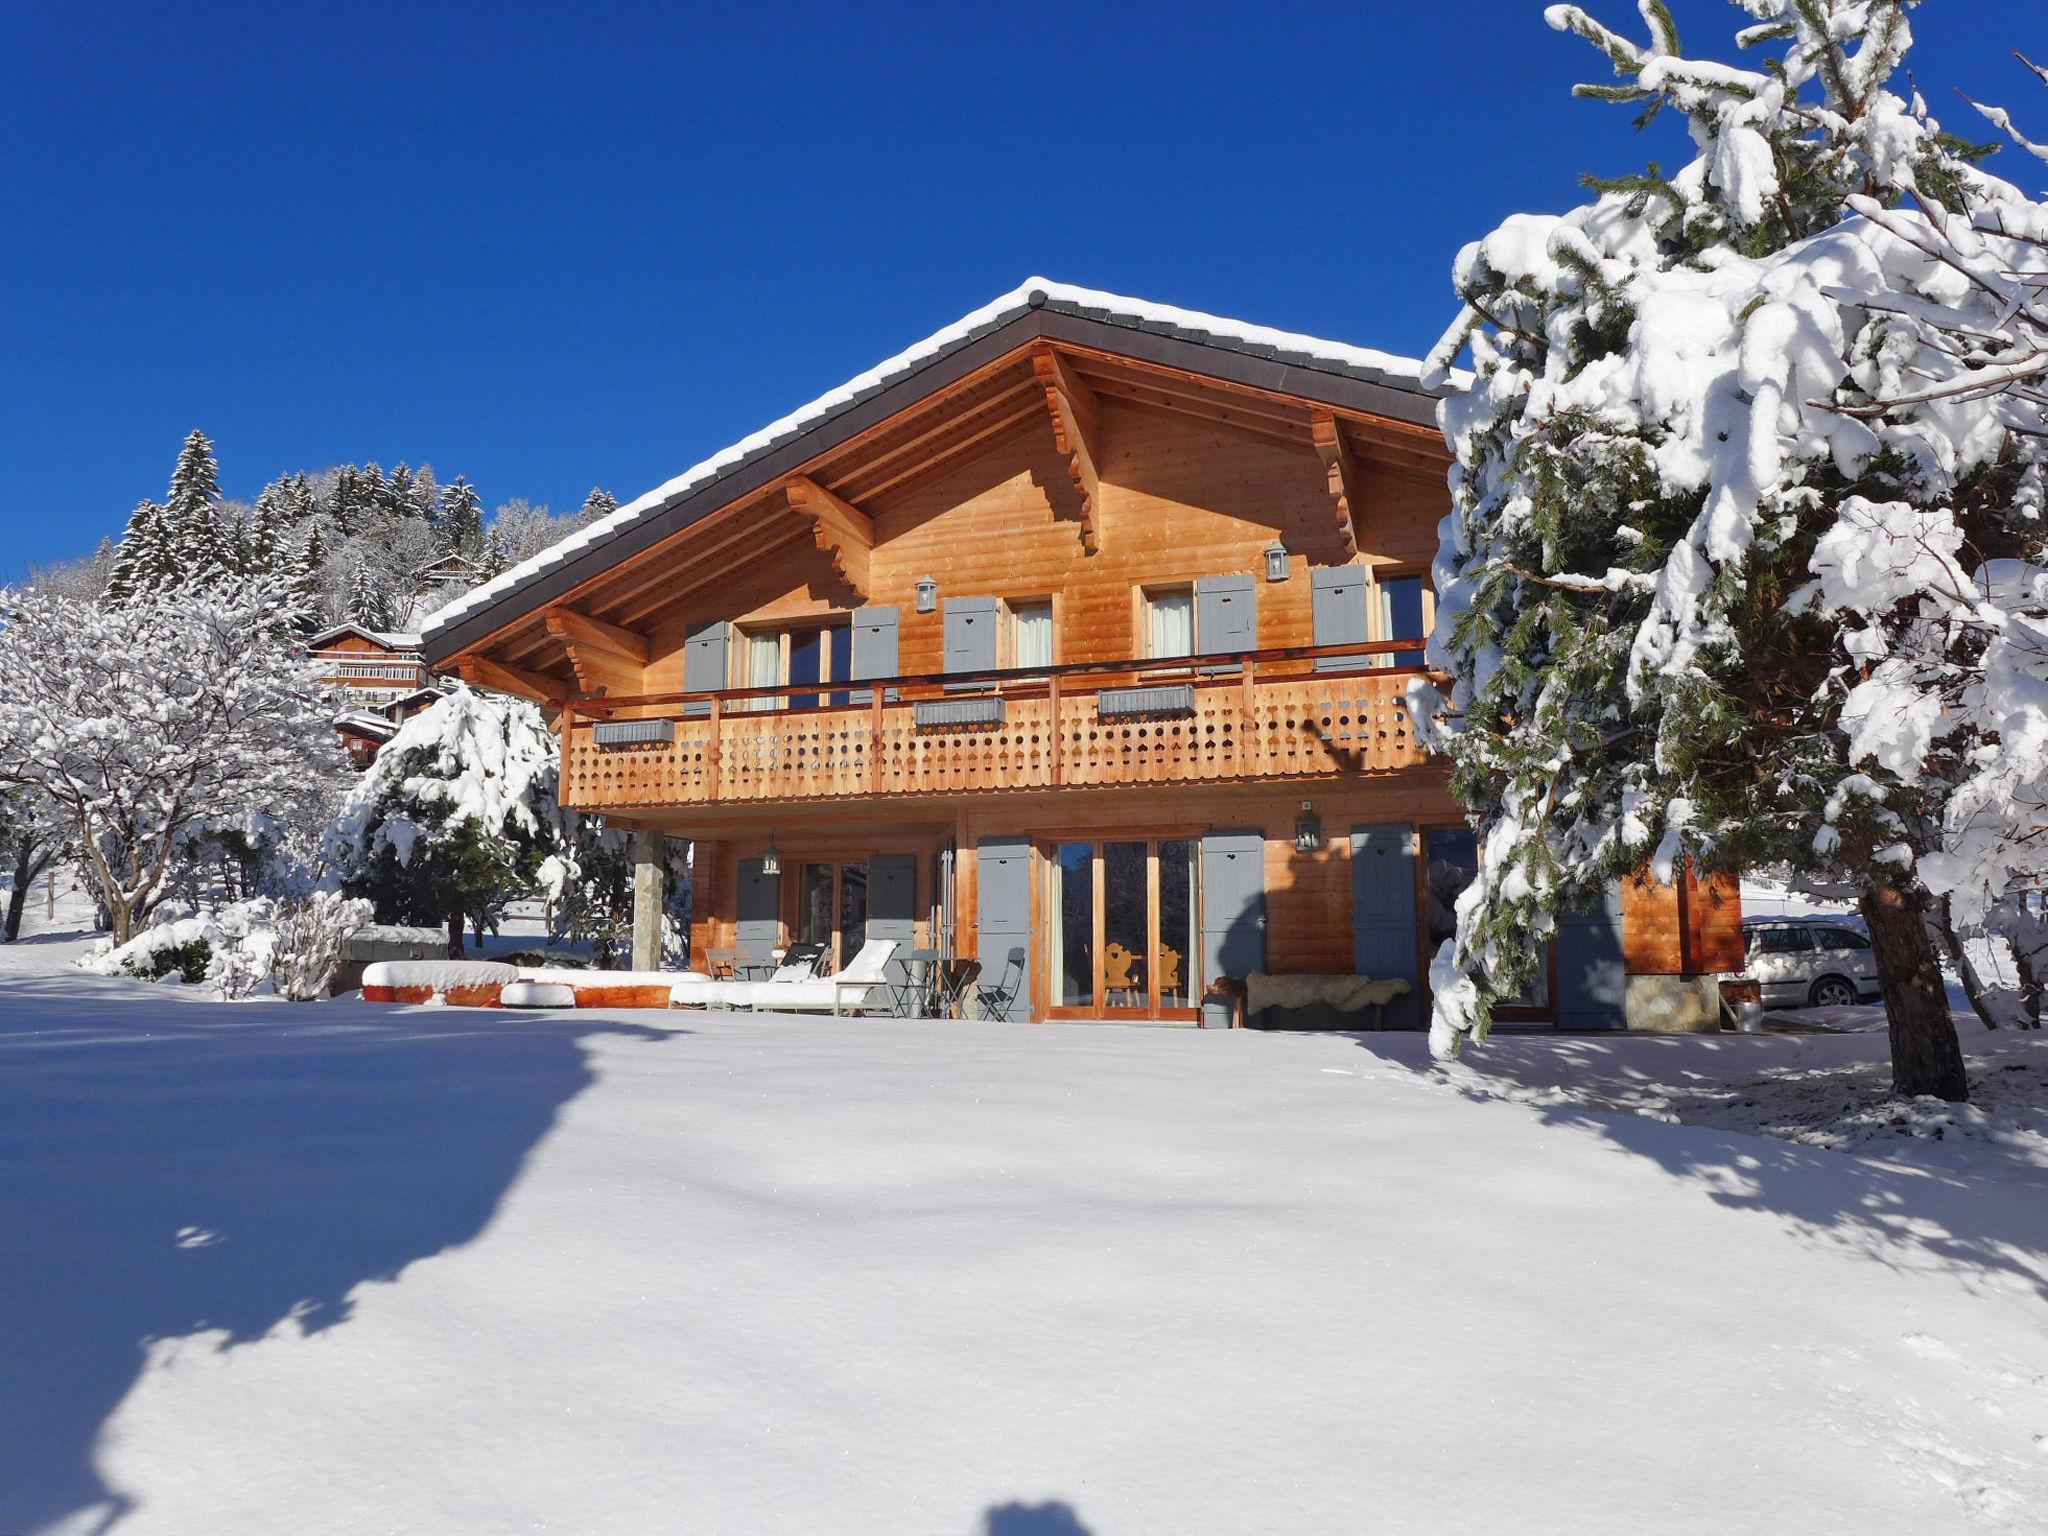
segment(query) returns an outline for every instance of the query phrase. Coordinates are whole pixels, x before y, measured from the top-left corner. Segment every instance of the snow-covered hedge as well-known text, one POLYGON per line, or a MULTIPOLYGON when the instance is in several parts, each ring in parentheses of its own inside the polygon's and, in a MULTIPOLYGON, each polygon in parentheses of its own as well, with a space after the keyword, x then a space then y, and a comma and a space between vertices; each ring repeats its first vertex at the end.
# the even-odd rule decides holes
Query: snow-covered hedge
POLYGON ((261 897, 178 918, 163 910, 153 925, 123 945, 105 938, 79 962, 82 969, 104 975, 127 975, 152 980, 175 976, 183 982, 209 984, 228 1000, 271 991, 296 1002, 321 998, 336 966, 342 941, 368 920, 369 903, 323 891, 304 898, 277 899, 261 897))

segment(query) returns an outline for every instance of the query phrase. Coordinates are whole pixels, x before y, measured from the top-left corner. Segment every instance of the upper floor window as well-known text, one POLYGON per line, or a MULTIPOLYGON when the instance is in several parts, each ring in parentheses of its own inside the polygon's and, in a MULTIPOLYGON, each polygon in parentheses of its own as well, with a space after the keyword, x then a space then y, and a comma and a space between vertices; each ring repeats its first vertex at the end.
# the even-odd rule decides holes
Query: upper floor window
MULTIPOLYGON (((1433 595, 1425 578, 1419 575, 1383 577, 1375 583, 1376 603, 1376 639, 1388 641, 1422 639, 1430 634, 1433 615, 1433 595)), ((1394 666, 1422 666, 1425 652, 1419 650, 1394 652, 1386 664, 1394 666)))
POLYGON ((1193 656, 1196 651, 1195 599, 1191 588, 1149 590, 1144 595, 1146 656, 1153 659, 1193 656))
POLYGON ((1017 668, 1051 667, 1054 663, 1054 628, 1053 605, 1049 599, 1010 602, 1012 634, 1010 665, 1017 668))
POLYGON ((753 689, 789 685, 791 693, 746 701, 739 707, 753 712, 781 707, 800 709, 848 703, 848 693, 819 690, 815 685, 850 680, 852 673, 852 629, 846 622, 813 623, 749 630, 746 635, 741 686, 753 689))

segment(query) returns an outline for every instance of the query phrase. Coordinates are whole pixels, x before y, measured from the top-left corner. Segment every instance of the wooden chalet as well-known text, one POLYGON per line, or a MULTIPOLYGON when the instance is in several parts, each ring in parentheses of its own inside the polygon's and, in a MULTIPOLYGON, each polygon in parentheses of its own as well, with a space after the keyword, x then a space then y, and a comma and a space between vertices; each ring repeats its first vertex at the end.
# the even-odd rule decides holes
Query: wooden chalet
MULTIPOLYGON (((1418 744, 1403 693, 1423 666, 1448 457, 1414 361, 1035 280, 446 607, 424 625, 424 663, 556 710, 565 803, 645 831, 695 845, 694 953, 822 942, 843 962, 866 936, 981 961, 982 980, 1015 994, 1014 1018, 1193 1020, 1211 988, 1249 975, 1401 978, 1413 989, 1386 1010, 1388 1024, 1426 1018, 1426 967, 1478 856, 1438 763, 1418 744)), ((1738 911, 1729 892, 1641 885, 1568 924, 1521 1018, 1582 1028, 1713 1018, 1711 972, 1739 968, 1738 911)))
POLYGON ((359 770, 367 767, 406 719, 443 696, 421 656, 419 635, 376 631, 349 622, 325 631, 306 642, 306 653, 321 682, 340 691, 345 706, 333 721, 350 761, 359 770))

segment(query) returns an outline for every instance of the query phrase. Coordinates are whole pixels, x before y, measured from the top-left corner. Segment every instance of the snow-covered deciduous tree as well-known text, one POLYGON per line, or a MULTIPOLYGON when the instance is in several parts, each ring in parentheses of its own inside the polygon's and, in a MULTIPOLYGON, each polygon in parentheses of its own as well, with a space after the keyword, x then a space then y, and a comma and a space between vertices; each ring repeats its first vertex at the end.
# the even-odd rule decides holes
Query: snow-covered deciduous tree
POLYGON ((465 922, 479 934, 495 927, 507 902, 539 893, 542 866, 565 851, 556 797, 559 751, 533 704, 458 686, 436 703, 408 719, 352 788, 328 837, 326 856, 350 893, 371 900, 379 921, 447 925, 451 957, 463 955, 465 922))
POLYGON ((1442 373, 1466 345, 1473 363, 1441 410, 1457 463, 1435 576, 1440 602, 1430 659, 1453 677, 1447 697, 1421 687, 1412 701, 1453 763, 1454 786, 1479 823, 1483 869, 1459 903, 1459 931, 1433 964, 1435 1046, 1452 1052, 1527 982, 1558 916, 1646 861, 1664 876, 1685 856, 1720 870, 1771 864, 1855 887, 1879 957, 1899 1089, 1960 1100, 1968 1089, 1930 929, 1939 890, 1964 890, 1951 870, 1958 794, 2009 724, 1965 727, 1945 704, 2016 695, 1990 679, 2000 661, 1972 622, 2011 638, 2041 563, 2038 370, 2013 356, 2013 296, 2040 272, 2041 205, 1974 167, 1975 153, 1885 86, 1910 47, 1909 0, 1747 0, 1743 46, 1775 53, 1749 67, 1686 58, 1660 0, 1642 0, 1649 42, 1636 43, 1566 4, 1545 15, 1601 47, 1623 82, 1585 93, 1683 113, 1697 153, 1680 172, 1596 183, 1597 201, 1561 217, 1516 216, 1460 254, 1455 277, 1465 308, 1435 356, 1442 373))
POLYGON ((304 897, 278 900, 271 909, 275 936, 272 975, 278 994, 291 1001, 313 1001, 323 997, 339 962, 342 942, 372 919, 372 903, 334 891, 316 891, 304 897))
POLYGON ((324 692, 286 638, 290 601, 274 584, 230 579, 182 593, 149 591, 123 603, 93 604, 34 589, 0 593, 0 786, 15 786, 47 796, 69 820, 77 854, 109 915, 115 941, 124 943, 171 879, 180 845, 196 830, 291 802, 322 782, 338 786, 347 771, 324 692))

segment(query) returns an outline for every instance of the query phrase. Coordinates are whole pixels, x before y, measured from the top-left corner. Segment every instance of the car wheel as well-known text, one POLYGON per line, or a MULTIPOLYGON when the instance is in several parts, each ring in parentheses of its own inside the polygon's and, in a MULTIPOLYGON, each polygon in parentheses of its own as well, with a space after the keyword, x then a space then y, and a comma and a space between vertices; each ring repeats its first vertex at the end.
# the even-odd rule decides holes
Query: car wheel
POLYGON ((1838 976, 1826 976, 1813 983, 1809 994, 1811 1006, 1820 1007, 1834 1007, 1855 1006, 1859 1000, 1858 990, 1851 980, 1838 976))

